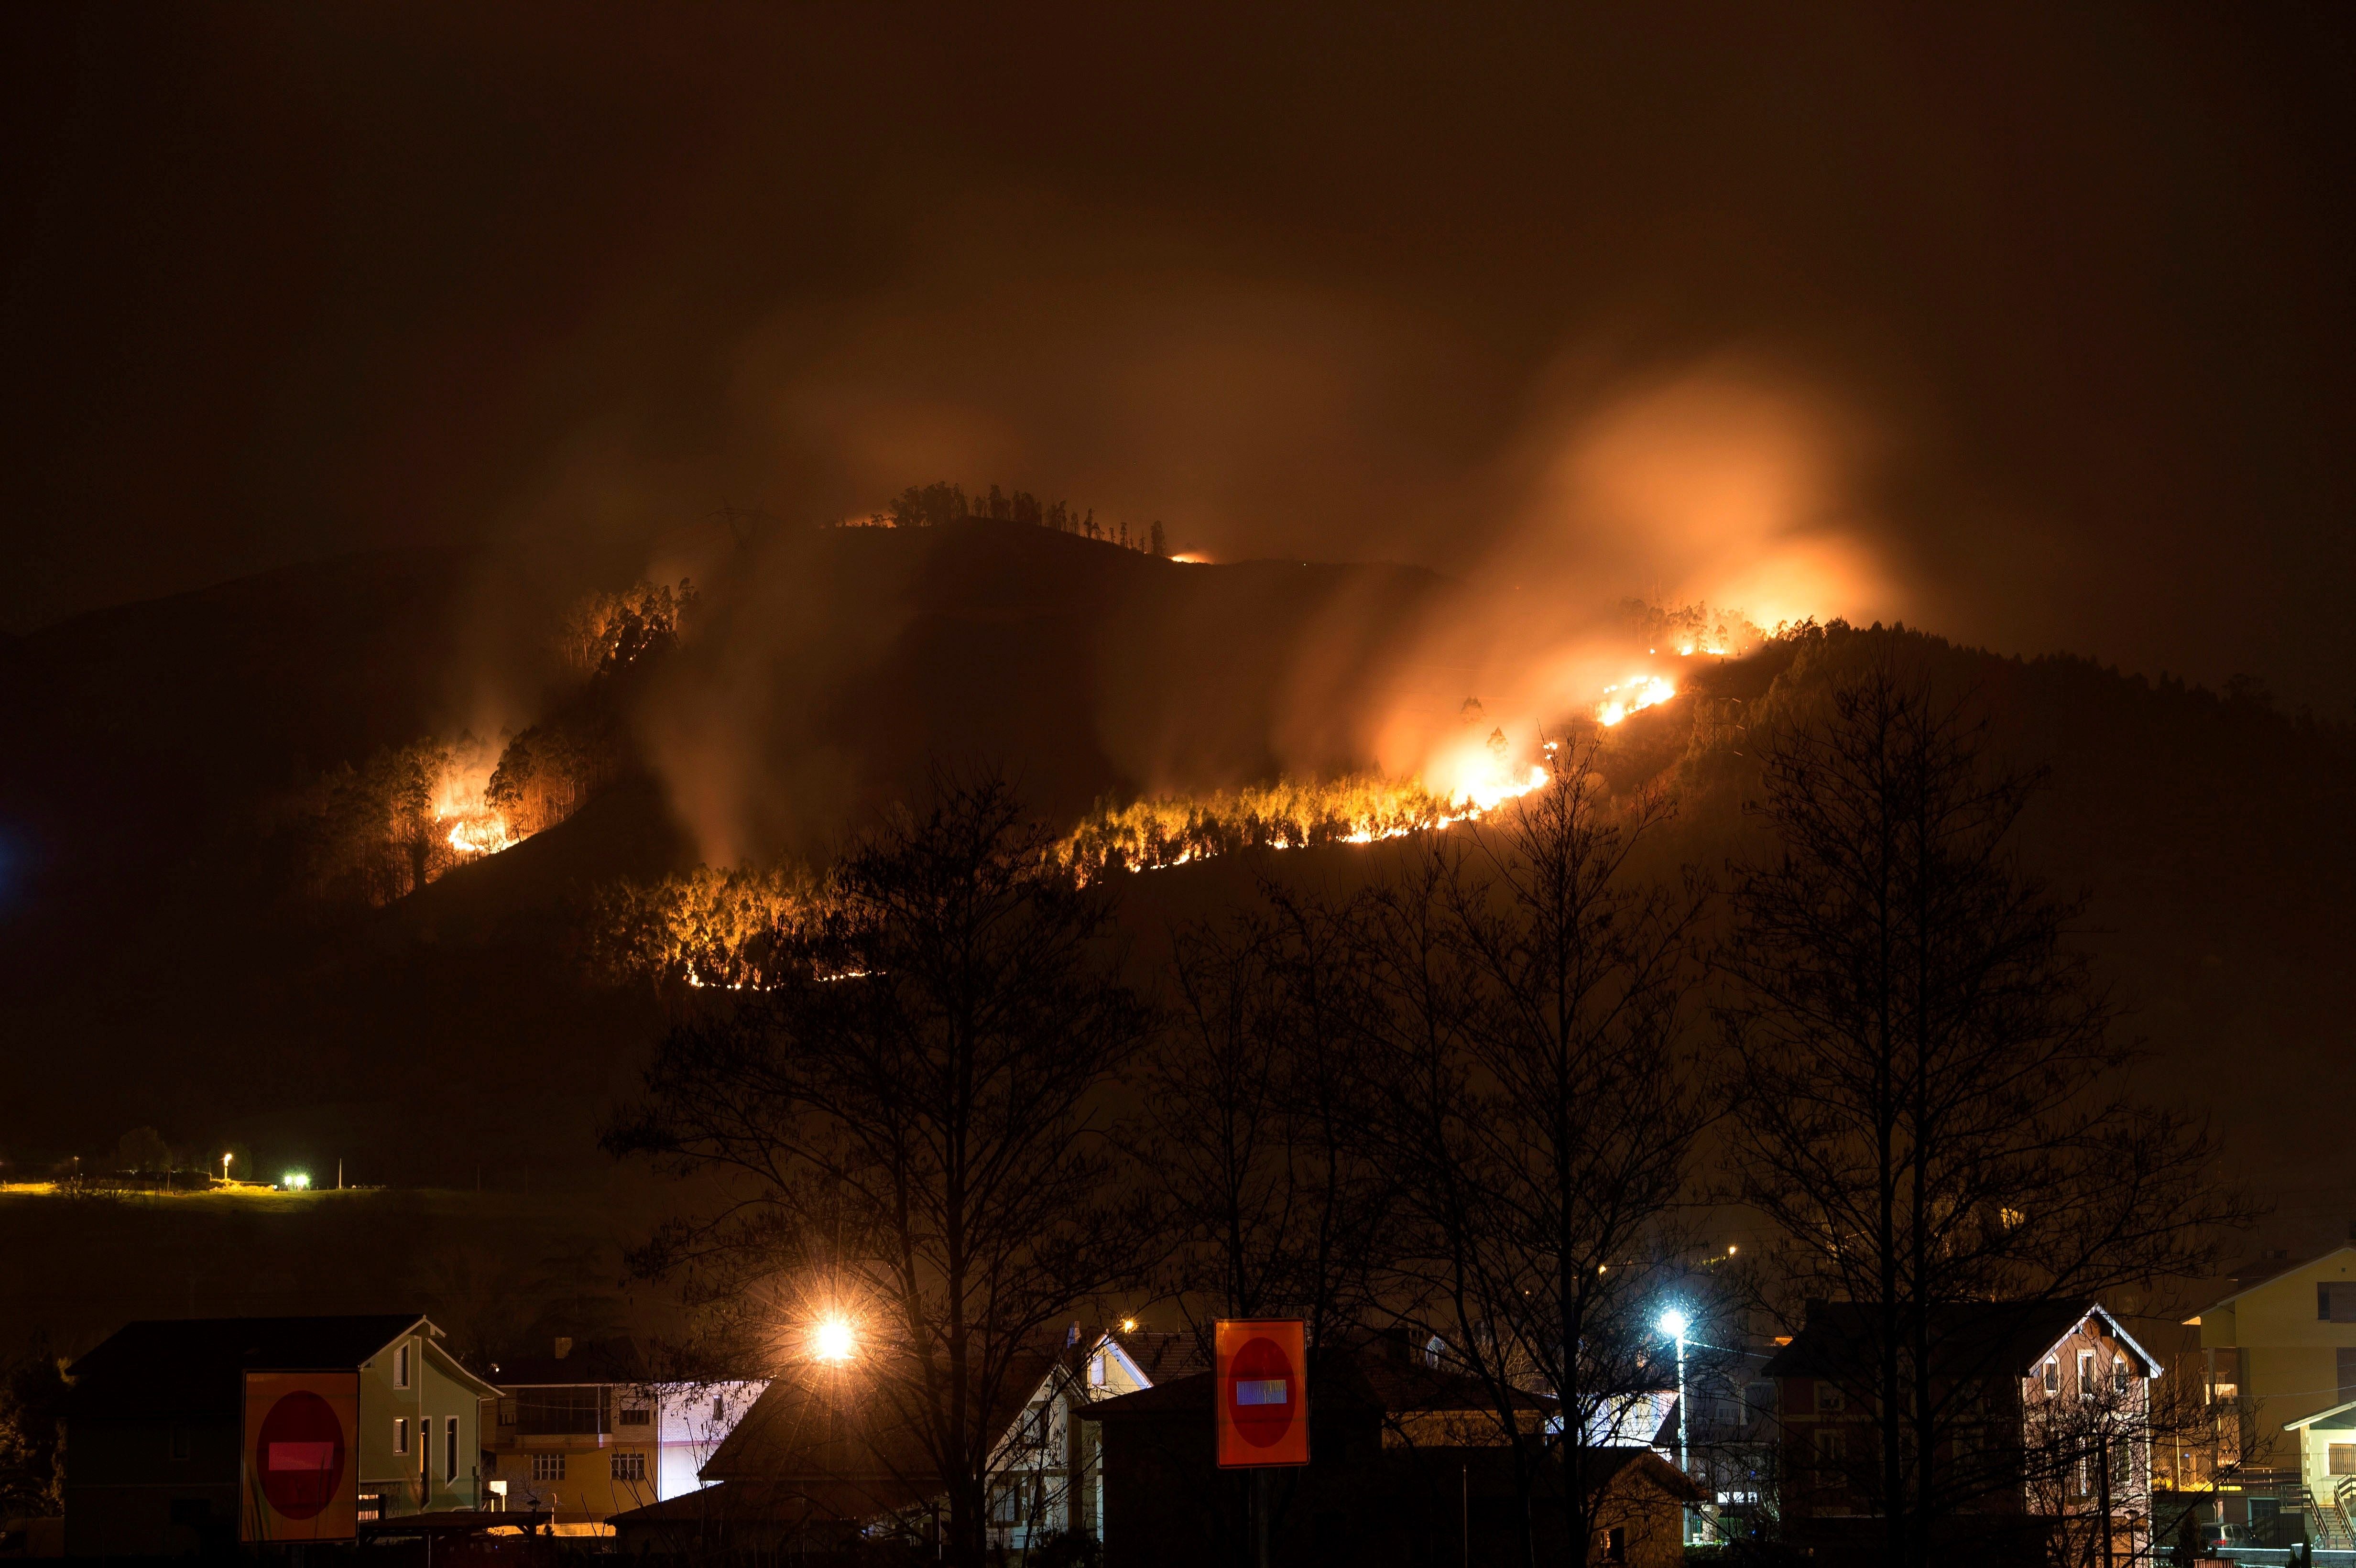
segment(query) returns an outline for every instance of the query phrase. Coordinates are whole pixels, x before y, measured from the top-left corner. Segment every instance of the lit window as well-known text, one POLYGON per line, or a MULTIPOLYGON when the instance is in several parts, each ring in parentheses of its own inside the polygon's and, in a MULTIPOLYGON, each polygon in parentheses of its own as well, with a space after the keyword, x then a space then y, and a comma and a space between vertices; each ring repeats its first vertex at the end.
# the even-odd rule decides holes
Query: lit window
POLYGON ((393 1454, 404 1456, 410 1452, 409 1442, 410 1421, 405 1416, 394 1420, 393 1454))
POLYGON ((566 1454, 559 1453, 536 1453, 531 1456, 531 1477, 535 1482, 560 1481, 566 1478, 566 1454))
POLYGON ((647 1474, 646 1455, 641 1452, 616 1452, 611 1456, 611 1477, 616 1481, 644 1482, 647 1474))
POLYGON ((1088 1369, 1088 1383, 1094 1387, 1103 1387, 1106 1383, 1106 1357, 1099 1353, 1090 1359, 1088 1369))

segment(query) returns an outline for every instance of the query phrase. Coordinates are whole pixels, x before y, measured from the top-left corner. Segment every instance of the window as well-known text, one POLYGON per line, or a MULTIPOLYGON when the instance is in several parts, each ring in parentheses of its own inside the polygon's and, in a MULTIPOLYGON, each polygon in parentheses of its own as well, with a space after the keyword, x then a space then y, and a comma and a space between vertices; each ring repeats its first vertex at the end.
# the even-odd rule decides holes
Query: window
POLYGON ((405 1417, 394 1419, 393 1454, 405 1456, 410 1451, 409 1441, 410 1421, 405 1417))
POLYGON ((1627 1559, 1627 1534, 1625 1527, 1612 1527, 1605 1531, 1604 1551, 1604 1560, 1609 1563, 1625 1563, 1627 1559))
POLYGON ((535 1482, 560 1481, 566 1478, 566 1454, 559 1453, 534 1453, 531 1456, 531 1477, 535 1482))
POLYGON ((1837 1427, 1817 1427, 1813 1434, 1813 1453, 1815 1463, 1821 1468, 1833 1469, 1837 1467, 1845 1456, 1844 1431, 1837 1427))
POLYGON ((361 1493, 357 1497, 357 1519, 361 1521, 376 1521, 382 1518, 382 1495, 361 1493))
POLYGON ((1106 1383, 1106 1357, 1100 1353, 1090 1359, 1088 1365, 1088 1381, 1091 1387, 1103 1387, 1106 1383))
POLYGON ((2329 1445, 2329 1472, 2333 1475, 2356 1475, 2356 1444, 2335 1444, 2329 1445))
POLYGON ((715 1423, 725 1423, 725 1409, 723 1397, 716 1394, 712 1400, 711 1419, 715 1423))
POLYGON ((2076 1390, 2081 1398, 2091 1398, 2097 1391, 2094 1372, 2095 1356, 2092 1350, 2080 1350, 2077 1355, 2077 1376, 2076 1390))
POLYGON ((2042 1365, 2042 1389, 2048 1394, 2059 1394, 2059 1378, 2058 1359, 2049 1356, 2042 1365))
POLYGON ((2337 1322, 2356 1322, 2356 1281, 2318 1283, 2318 1319, 2337 1322))
POLYGON ((644 1482, 647 1475, 646 1455, 641 1452, 616 1452, 611 1456, 611 1477, 616 1481, 644 1482))
POLYGON ((460 1443, 460 1422, 455 1415, 445 1420, 445 1451, 444 1481, 455 1481, 459 1474, 460 1443))
POLYGON ((1842 1391, 1831 1382, 1820 1381, 1816 1383, 1815 1397, 1815 1408, 1820 1413, 1837 1413, 1846 1409, 1845 1396, 1842 1391))
POLYGON ((395 1350, 393 1369, 393 1387, 400 1389, 408 1389, 412 1382, 412 1347, 408 1341, 404 1341, 395 1350))
POLYGON ((2129 1392, 2132 1381, 2132 1366, 2126 1356, 2116 1356, 2112 1361, 2113 1383, 2113 1392, 2122 1397, 2129 1392))
POLYGON ((651 1424, 651 1409, 647 1403, 624 1403, 619 1408, 616 1424, 623 1425, 645 1426, 651 1424))
POLYGON ((503 1397, 498 1401, 498 1423, 500 1426, 512 1427, 518 1424, 518 1401, 512 1397, 503 1397))

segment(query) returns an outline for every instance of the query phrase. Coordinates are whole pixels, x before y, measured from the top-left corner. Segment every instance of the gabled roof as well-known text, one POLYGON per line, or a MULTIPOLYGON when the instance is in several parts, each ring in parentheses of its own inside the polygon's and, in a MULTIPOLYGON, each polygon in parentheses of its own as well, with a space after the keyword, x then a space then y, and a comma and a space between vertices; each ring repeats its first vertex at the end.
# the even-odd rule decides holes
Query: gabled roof
POLYGON ((1135 1380, 1149 1386, 1210 1369, 1210 1360, 1196 1335, 1190 1332, 1167 1332, 1145 1330, 1107 1330, 1101 1341, 1117 1352, 1135 1380))
MULTIPOLYGON (((1384 1346, 1312 1351, 1309 1371, 1309 1400, 1312 1412, 1342 1408, 1387 1415, 1462 1413, 1494 1418, 1495 1403, 1486 1386, 1476 1380, 1393 1354, 1384 1346)), ((1214 1414, 1215 1371, 1205 1370, 1087 1406, 1080 1414, 1085 1421, 1194 1416, 1209 1423, 1214 1414)), ((1540 1395, 1516 1394, 1515 1406, 1540 1413, 1552 1413, 1557 1402, 1540 1395)))
POLYGON ((354 1371, 403 1337, 422 1330, 432 1351, 451 1371, 486 1395, 497 1392, 433 1343, 441 1334, 423 1315, 412 1313, 339 1317, 261 1317, 138 1321, 126 1325, 72 1365, 74 1404, 84 1412, 112 1407, 162 1411, 196 1411, 234 1407, 242 1373, 249 1371, 354 1371))
MULTIPOLYGON (((2001 1368, 2011 1376, 2028 1376, 2056 1344, 2089 1318, 2099 1318, 2108 1334, 2134 1353, 2147 1377, 2160 1377, 2163 1368, 2098 1302, 1946 1302, 1932 1308, 1933 1356, 1953 1376, 1987 1376, 2001 1368)), ((1763 1371, 1769 1377, 1859 1378, 1873 1358, 1877 1309, 1869 1303, 1811 1301, 1804 1328, 1767 1362, 1763 1371)))
MULTIPOLYGON (((2343 1253, 2356 1253, 2356 1243, 2347 1243, 2288 1264, 2250 1284, 2242 1285, 2202 1308, 2203 1313, 2231 1305, 2242 1297, 2299 1272, 2343 1253)), ((2197 1315, 2185 1320, 2188 1325, 2198 1324, 2201 1317, 2197 1315)))
POLYGON ((2317 1427, 2334 1431, 2356 1428, 2356 1401, 2350 1401, 2297 1419, 2281 1423, 2285 1431, 2317 1427))
MULTIPOLYGON (((787 1484, 806 1489, 823 1480, 879 1499, 871 1513, 902 1506, 909 1486, 937 1489, 937 1468, 926 1433, 855 1362, 841 1368, 803 1363, 776 1377, 700 1470, 702 1477, 772 1487, 787 1484)), ((987 1422, 988 1450, 994 1453, 1046 1376, 1066 1360, 1063 1354, 1024 1350, 1012 1356, 987 1422)))

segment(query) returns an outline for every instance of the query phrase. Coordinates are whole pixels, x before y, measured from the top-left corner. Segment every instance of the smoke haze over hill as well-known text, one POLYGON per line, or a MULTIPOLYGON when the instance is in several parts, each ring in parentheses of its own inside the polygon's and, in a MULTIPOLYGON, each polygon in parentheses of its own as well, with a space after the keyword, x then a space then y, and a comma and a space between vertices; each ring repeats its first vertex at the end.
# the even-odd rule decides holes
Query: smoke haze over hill
POLYGON ((1630 592, 1920 620, 2008 650, 2069 647, 2215 682, 2249 669, 2294 699, 2345 710, 2345 372, 2356 330, 2336 269, 2349 233, 2344 19, 2321 12, 2158 16, 2145 9, 1899 18, 1869 7, 1583 17, 1550 9, 1364 19, 1044 9, 1001 24, 897 12, 618 12, 593 29, 558 7, 475 13, 199 13, 137 22, 102 6, 12 15, 13 209, 0 350, 11 366, 1 623, 20 631, 67 613, 366 544, 503 540, 597 582, 646 572, 653 540, 732 507, 807 523, 864 511, 910 479, 989 473, 1074 495, 1219 558, 1396 559, 1503 582, 1541 560, 1605 606, 1630 592))

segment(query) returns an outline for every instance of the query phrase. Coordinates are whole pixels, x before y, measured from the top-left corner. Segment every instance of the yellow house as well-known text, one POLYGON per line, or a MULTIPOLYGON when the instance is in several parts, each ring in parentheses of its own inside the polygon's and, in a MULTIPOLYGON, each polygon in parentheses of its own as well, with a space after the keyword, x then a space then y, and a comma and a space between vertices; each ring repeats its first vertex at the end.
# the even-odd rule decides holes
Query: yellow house
POLYGON ((2248 1413, 2244 1427, 2245 1466, 2288 1469, 2299 1465, 2301 1439, 2285 1433, 2297 1423, 2356 1400, 2356 1244, 2349 1244, 2254 1281, 2217 1300, 2187 1323, 2198 1327, 2211 1403, 2234 1403, 2248 1413))

